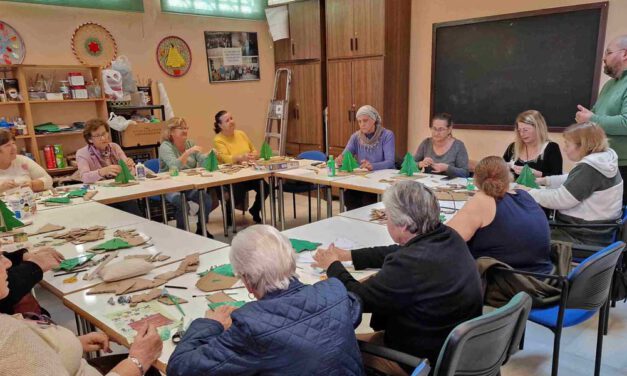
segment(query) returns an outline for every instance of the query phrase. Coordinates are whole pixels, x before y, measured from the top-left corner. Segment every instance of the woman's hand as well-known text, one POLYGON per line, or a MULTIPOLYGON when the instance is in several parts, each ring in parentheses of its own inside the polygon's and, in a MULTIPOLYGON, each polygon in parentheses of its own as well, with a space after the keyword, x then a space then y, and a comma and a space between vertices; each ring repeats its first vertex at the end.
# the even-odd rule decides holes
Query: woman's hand
POLYGON ((120 173, 122 168, 118 165, 108 165, 110 166, 106 166, 99 169, 98 172, 101 177, 113 177, 120 173))
POLYGON ((60 263, 64 260, 64 256, 53 248, 51 247, 44 247, 33 253, 28 252, 24 254, 23 259, 25 261, 32 262, 39 266, 42 271, 45 272, 58 267, 60 263))
POLYGON ((11 189, 18 187, 18 184, 12 179, 6 179, 8 180, 3 180, 0 184, 0 193, 4 192, 11 189))
POLYGON ((228 305, 223 305, 219 307, 217 307, 214 311, 210 310, 206 310, 205 318, 217 321, 224 327, 224 330, 228 330, 232 324, 231 313, 237 309, 236 307, 228 305))
POLYGON ((548 185, 548 181, 547 177, 539 177, 535 179, 535 181, 538 185, 542 185, 544 186, 548 185))
POLYGON ((421 168, 425 168, 430 166, 433 165, 433 161, 432 158, 428 157, 427 157, 418 163, 418 166, 421 168))
POLYGON ((447 165, 449 164, 441 163, 433 163, 431 166, 433 172, 438 173, 443 173, 447 171, 449 166, 447 165))
POLYGON ((360 164, 360 168, 367 169, 365 170, 371 171, 373 170, 373 166, 372 165, 369 161, 365 160, 362 160, 360 164))
POLYGON ((112 351, 109 345, 109 339, 107 335, 103 333, 99 332, 92 332, 85 335, 79 336, 78 338, 81 343, 84 352, 91 352, 98 351, 102 350, 107 353, 111 353, 112 351))
POLYGON ((128 168, 130 169, 134 169, 135 167, 135 163, 132 158, 126 158, 125 163, 126 163, 128 168))
POLYGON ((195 152, 202 153, 203 151, 202 147, 195 145, 186 150, 185 153, 186 155, 190 155, 195 152))
POLYGON ((522 170, 523 166, 513 165, 511 168, 513 172, 517 175, 520 175, 520 173, 522 170))
POLYGON ((334 252, 329 250, 319 249, 313 257, 316 262, 312 266, 327 270, 330 265, 336 261, 340 261, 339 256, 334 252))
POLYGON ((129 356, 137 358, 146 370, 149 366, 156 361, 161 353, 163 347, 163 343, 155 327, 151 324, 149 325, 145 325, 140 328, 129 350, 129 356))
POLYGON ((343 157, 343 153, 340 153, 335 159, 336 166, 338 167, 342 165, 343 157))

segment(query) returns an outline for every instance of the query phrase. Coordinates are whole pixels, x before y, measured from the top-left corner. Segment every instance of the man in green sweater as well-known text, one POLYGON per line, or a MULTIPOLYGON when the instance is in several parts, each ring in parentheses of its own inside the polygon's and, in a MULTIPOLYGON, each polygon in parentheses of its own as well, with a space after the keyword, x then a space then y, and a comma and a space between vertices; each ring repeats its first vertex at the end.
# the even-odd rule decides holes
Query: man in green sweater
MULTIPOLYGON (((604 85, 591 111, 579 104, 576 116, 577 123, 591 121, 600 125, 605 131, 610 141, 611 148, 615 150, 618 155, 619 170, 623 179, 627 181, 627 34, 614 38, 606 48, 603 60, 604 64, 604 73, 612 78, 604 85)), ((623 204, 627 204, 627 187, 623 193, 623 204)))

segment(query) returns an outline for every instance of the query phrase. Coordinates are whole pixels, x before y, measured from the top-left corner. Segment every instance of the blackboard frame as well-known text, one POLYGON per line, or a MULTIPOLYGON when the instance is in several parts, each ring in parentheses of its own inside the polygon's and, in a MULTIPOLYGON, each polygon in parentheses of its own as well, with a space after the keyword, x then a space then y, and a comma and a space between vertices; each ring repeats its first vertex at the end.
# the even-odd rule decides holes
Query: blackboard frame
MULTIPOLYGON (((602 60, 604 52, 607 17, 609 5, 609 1, 560 7, 505 14, 500 15, 437 23, 433 23, 432 30, 431 76, 430 107, 430 111, 429 120, 434 115, 435 95, 436 55, 437 37, 437 29, 445 27, 466 25, 485 22, 498 21, 552 14, 564 13, 576 11, 596 9, 600 9, 600 20, 597 41, 596 61, 594 71, 600 73, 602 66, 602 60)), ((510 131, 514 130, 514 124, 459 124, 455 123, 455 128, 462 129, 489 130, 495 130, 510 131)), ((593 78, 593 83, 591 89, 591 95, 592 103, 596 101, 599 89, 600 76, 596 73, 593 78)), ((549 131, 556 132, 560 132, 566 127, 550 126, 549 131)), ((573 119, 576 111, 573 109, 573 119)))

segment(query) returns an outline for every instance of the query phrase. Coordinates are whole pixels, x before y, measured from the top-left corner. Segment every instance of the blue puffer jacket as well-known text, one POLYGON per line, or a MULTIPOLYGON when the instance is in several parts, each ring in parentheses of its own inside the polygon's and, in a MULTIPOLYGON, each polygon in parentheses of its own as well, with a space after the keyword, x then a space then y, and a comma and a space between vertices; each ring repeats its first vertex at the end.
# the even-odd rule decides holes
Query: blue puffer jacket
POLYGON ((226 332, 218 321, 201 318, 194 320, 169 360, 167 370, 168 376, 221 375, 364 375, 360 351, 353 331, 362 318, 359 298, 347 291, 339 280, 332 278, 312 285, 304 285, 296 279, 292 280, 287 290, 278 291, 266 294, 262 300, 249 303, 232 313, 232 325, 226 332))

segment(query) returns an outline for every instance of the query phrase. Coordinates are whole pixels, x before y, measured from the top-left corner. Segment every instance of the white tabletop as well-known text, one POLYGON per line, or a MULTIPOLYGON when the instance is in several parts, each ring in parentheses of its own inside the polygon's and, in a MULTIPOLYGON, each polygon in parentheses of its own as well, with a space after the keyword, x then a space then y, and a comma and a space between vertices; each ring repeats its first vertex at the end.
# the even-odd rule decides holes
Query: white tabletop
POLYGON ((197 189, 212 187, 259 179, 267 177, 271 175, 271 172, 267 171, 258 171, 251 168, 245 168, 231 174, 224 173, 219 171, 209 172, 201 168, 195 169, 193 170, 201 171, 209 176, 193 175, 186 175, 185 171, 190 171, 188 170, 180 171, 178 176, 172 178, 174 181, 191 184, 197 189))
MULTIPOLYGON (((54 247, 67 258, 76 257, 85 254, 87 250, 112 238, 114 232, 118 229, 135 229, 144 239, 150 239, 147 243, 139 246, 120 250, 118 257, 120 259, 127 255, 146 254, 156 254, 160 252, 161 255, 170 256, 169 260, 153 263, 156 267, 173 263, 182 260, 187 255, 195 252, 204 253, 228 246, 228 244, 207 238, 169 226, 160 223, 149 221, 145 221, 128 226, 106 229, 104 240, 77 245, 69 243, 54 247)), ((56 295, 61 296, 102 283, 101 278, 96 278, 90 281, 86 281, 82 279, 84 272, 78 275, 78 281, 71 284, 64 284, 63 280, 72 275, 54 277, 55 272, 49 271, 44 274, 43 286, 56 295)), ((29 240, 35 244, 38 239, 42 239, 46 235, 41 235, 29 240)), ((96 259, 103 257, 99 254, 96 259)))
MULTIPOLYGON (((370 216, 373 209, 383 209, 385 208, 382 202, 379 202, 372 204, 348 211, 343 212, 339 214, 340 216, 353 219, 377 224, 385 226, 386 222, 373 221, 370 216)), ((447 221, 451 219, 459 209, 460 209, 465 205, 466 201, 439 201, 441 212, 445 217, 447 221)))
MULTIPOLYGON (((353 175, 347 176, 343 179, 334 181, 330 184, 335 187, 360 191, 378 194, 381 194, 392 185, 387 182, 381 182, 382 179, 391 180, 393 177, 398 176, 398 170, 392 169, 376 170, 364 175, 353 175)), ((428 187, 446 186, 448 184, 466 184, 466 178, 456 178, 449 180, 443 180, 446 176, 433 174, 416 174, 414 180, 419 182, 428 187)))
MULTIPOLYGON (((116 187, 106 186, 114 180, 102 181, 97 183, 95 188, 99 191, 93 198, 95 201, 107 204, 126 201, 133 199, 138 199, 161 194, 188 190, 194 188, 193 184, 177 179, 173 179, 168 177, 164 179, 148 179, 141 181, 134 185, 122 187, 116 187)), ((160 176, 167 176, 167 174, 160 174, 160 176)))
POLYGON ((295 169, 275 172, 274 175, 281 178, 307 182, 315 184, 327 185, 331 182, 348 178, 348 175, 329 177, 326 169, 318 169, 314 167, 302 167, 295 169))

